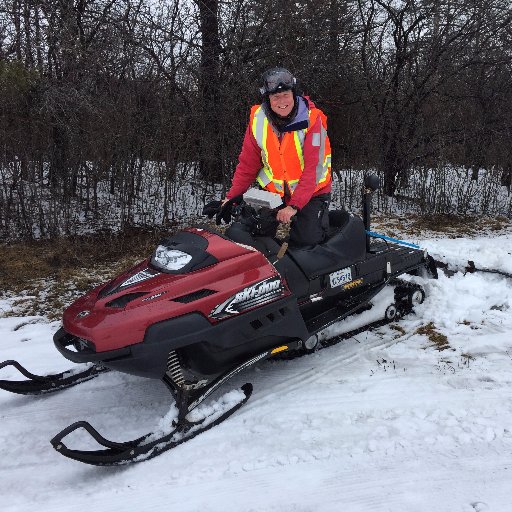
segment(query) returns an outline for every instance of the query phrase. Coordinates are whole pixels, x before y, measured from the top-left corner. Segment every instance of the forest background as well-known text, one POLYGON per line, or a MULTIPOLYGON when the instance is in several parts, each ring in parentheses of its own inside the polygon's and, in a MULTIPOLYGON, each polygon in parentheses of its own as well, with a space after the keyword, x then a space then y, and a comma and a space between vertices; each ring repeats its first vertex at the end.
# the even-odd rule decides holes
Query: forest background
POLYGON ((276 64, 290 68, 299 79, 300 87, 327 113, 333 153, 333 171, 338 201, 349 206, 357 202, 362 173, 379 172, 384 186, 377 203, 384 209, 398 206, 422 213, 512 215, 512 8, 508 0, 194 0, 4 0, 0 5, 0 240, 46 238, 108 228, 120 231, 134 226, 171 225, 179 218, 179 194, 194 195, 198 207, 208 197, 223 195, 236 165, 251 105, 259 102, 260 73, 276 64))

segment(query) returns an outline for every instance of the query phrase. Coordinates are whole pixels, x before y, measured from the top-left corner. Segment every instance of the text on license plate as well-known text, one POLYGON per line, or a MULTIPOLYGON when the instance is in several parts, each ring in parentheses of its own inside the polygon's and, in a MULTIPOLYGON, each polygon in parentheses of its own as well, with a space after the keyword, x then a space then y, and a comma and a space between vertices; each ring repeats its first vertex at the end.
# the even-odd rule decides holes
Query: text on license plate
POLYGON ((351 267, 347 267, 347 268, 334 272, 329 275, 330 279, 330 284, 331 288, 337 287, 349 282, 352 281, 351 267))

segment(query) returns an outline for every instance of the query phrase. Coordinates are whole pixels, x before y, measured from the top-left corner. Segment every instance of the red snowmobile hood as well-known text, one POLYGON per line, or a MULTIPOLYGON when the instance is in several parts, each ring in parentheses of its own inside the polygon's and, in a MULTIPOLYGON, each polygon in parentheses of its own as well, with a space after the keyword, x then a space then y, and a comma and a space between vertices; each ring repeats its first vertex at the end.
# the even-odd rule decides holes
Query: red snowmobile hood
POLYGON ((158 322, 193 312, 200 312, 213 323, 217 321, 209 317, 214 308, 244 287, 276 275, 276 270, 261 253, 252 248, 238 244, 220 235, 194 228, 190 228, 180 233, 190 233, 207 241, 207 253, 216 261, 210 265, 184 274, 173 274, 160 271, 151 265, 149 258, 105 285, 99 286, 77 300, 63 313, 63 327, 68 333, 93 343, 97 353, 112 350, 141 342, 148 327, 158 322))

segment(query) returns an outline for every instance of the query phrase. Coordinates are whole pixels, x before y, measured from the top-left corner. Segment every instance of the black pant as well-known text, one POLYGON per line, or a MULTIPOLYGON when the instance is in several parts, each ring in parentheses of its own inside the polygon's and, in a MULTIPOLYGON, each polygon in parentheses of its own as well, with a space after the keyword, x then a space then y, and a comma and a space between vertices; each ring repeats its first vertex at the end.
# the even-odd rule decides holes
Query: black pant
POLYGON ((328 193, 313 197, 297 214, 293 216, 290 231, 290 245, 297 246, 301 246, 316 245, 326 240, 329 226, 329 222, 328 209, 331 195, 328 193))

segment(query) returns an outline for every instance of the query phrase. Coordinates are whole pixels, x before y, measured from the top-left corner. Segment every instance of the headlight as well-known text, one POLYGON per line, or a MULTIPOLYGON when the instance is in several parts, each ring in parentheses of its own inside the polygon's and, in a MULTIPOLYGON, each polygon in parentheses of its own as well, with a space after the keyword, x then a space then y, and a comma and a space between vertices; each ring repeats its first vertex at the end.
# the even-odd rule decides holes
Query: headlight
POLYGON ((175 249, 171 249, 165 246, 159 245, 154 253, 153 262, 162 268, 172 271, 180 270, 192 260, 192 256, 184 252, 175 249))

